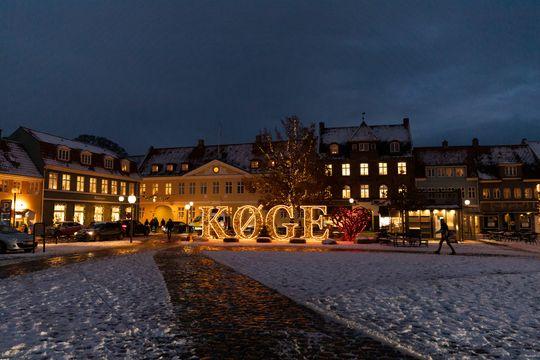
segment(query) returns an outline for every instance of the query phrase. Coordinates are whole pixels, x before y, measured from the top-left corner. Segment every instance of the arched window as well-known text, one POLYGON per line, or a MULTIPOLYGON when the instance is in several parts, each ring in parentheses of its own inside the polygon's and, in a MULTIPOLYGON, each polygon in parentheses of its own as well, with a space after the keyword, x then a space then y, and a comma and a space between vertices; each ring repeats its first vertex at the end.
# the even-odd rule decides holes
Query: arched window
POLYGON ((107 169, 113 169, 114 165, 114 159, 110 156, 106 156, 104 159, 104 167, 107 169))
POLYGON ((331 144, 330 144, 329 148, 330 154, 335 155, 339 153, 339 145, 335 143, 331 144))
POLYGON ((87 151, 83 151, 82 153, 81 151, 80 160, 81 164, 86 165, 91 165, 92 159, 92 155, 91 153, 87 151))
POLYGON ((379 198, 384 199, 386 199, 388 196, 388 187, 385 185, 381 185, 379 188, 379 198))
POLYGON ((63 161, 69 161, 70 159, 70 149, 67 147, 63 146, 59 146, 57 149, 57 159, 63 161))
POLYGON ((342 190, 342 197, 343 199, 347 199, 351 197, 351 195, 350 186, 346 185, 345 185, 342 190))
POLYGON ((395 153, 399 152, 400 150, 400 143, 398 141, 394 141, 390 143, 390 152, 395 153))

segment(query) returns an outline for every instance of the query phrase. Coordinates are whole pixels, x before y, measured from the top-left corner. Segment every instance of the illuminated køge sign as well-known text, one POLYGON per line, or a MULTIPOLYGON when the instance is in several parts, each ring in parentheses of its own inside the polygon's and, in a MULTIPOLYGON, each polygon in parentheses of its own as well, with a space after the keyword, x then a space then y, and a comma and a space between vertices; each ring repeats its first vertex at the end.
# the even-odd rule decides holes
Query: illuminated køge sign
MULTIPOLYGON (((233 222, 233 229, 236 237, 240 240, 253 240, 257 238, 264 225, 267 227, 270 237, 276 240, 287 241, 294 237, 296 228, 300 225, 297 223, 284 223, 280 224, 285 228, 285 234, 279 234, 278 229, 277 217, 280 211, 285 211, 289 218, 293 218, 294 211, 293 206, 279 205, 273 207, 264 215, 262 206, 245 205, 237 209, 232 218, 233 222), (252 228, 253 230, 248 232, 247 228, 252 228)), ((209 239, 222 239, 230 236, 219 222, 219 219, 224 217, 225 213, 230 212, 230 208, 226 206, 203 206, 198 208, 202 211, 202 237, 209 239)), ((328 228, 320 235, 314 235, 313 226, 323 229, 323 217, 327 212, 326 206, 307 206, 300 206, 303 216, 303 225, 304 233, 302 237, 307 240, 323 240, 327 238, 329 234, 328 228), (315 219, 316 212, 320 213, 315 219)))

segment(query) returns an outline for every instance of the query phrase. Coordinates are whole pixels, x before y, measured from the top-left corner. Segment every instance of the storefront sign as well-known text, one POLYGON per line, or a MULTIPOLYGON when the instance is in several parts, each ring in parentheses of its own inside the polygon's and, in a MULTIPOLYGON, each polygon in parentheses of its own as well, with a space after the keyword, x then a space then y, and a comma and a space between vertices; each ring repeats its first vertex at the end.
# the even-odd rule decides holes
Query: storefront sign
MULTIPOLYGON (((286 212, 289 218, 293 218, 294 214, 294 210, 293 206, 279 205, 272 207, 265 215, 262 206, 245 205, 238 208, 232 217, 234 234, 240 240, 256 240, 265 224, 271 238, 275 240, 287 241, 294 237, 295 230, 300 224, 292 222, 282 223, 281 226, 285 228, 285 234, 279 234, 278 229, 277 215, 282 211, 286 212)), ((226 206, 203 206, 198 208, 202 211, 202 237, 209 239, 222 239, 230 236, 223 227, 219 220, 224 218, 226 213, 230 213, 230 208, 226 206)), ((329 234, 328 228, 320 235, 314 235, 313 226, 323 230, 323 217, 327 212, 326 206, 311 205, 307 206, 300 206, 303 217, 303 238, 307 240, 316 240, 320 241, 326 239, 329 234)))

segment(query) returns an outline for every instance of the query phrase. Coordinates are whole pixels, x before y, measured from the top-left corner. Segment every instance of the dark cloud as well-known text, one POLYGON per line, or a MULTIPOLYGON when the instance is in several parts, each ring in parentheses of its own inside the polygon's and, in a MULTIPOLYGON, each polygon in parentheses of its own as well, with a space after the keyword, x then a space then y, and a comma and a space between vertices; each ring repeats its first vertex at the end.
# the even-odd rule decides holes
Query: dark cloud
POLYGON ((415 144, 438 144, 443 137, 454 143, 468 143, 474 135, 484 143, 520 141, 522 137, 540 138, 540 5, 538 1, 415 2, 341 1, 266 1, 48 1, 0 1, 0 125, 7 133, 20 124, 72 137, 82 133, 106 135, 119 142, 132 152, 141 153, 150 145, 167 146, 192 144, 199 138, 215 141, 237 142, 250 141, 261 127, 275 127, 283 116, 295 113, 308 122, 324 121, 331 126, 357 124, 363 111, 371 123, 399 122, 403 116, 411 117, 415 144), (221 122, 223 130, 220 138, 218 126, 221 122))

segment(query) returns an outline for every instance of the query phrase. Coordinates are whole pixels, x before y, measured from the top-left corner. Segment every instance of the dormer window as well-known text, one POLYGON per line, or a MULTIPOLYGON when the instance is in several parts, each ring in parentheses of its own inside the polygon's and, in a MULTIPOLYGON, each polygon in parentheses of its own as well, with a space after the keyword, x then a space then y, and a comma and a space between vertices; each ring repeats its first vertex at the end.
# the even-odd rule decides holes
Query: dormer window
POLYGON ((151 172, 154 173, 158 173, 159 171, 159 165, 157 164, 153 164, 151 167, 151 172))
POLYGON ((70 159, 70 149, 66 147, 62 146, 57 148, 57 159, 63 161, 69 161, 70 159))
POLYGON ((330 154, 335 155, 337 155, 339 152, 339 145, 334 143, 332 144, 330 144, 329 148, 330 154))
POLYGON ((370 144, 368 143, 359 143, 358 146, 358 151, 369 151, 370 149, 370 144))
POLYGON ((260 164, 258 160, 251 160, 250 165, 251 169, 258 169, 260 164))
POLYGON ((507 177, 517 177, 518 175, 518 166, 514 165, 507 165, 509 166, 504 166, 504 176, 507 177))
POLYGON ((166 171, 169 172, 173 172, 174 170, 174 164, 170 163, 166 165, 166 171))
POLYGON ((398 153, 400 150, 400 143, 398 141, 394 141, 390 143, 390 152, 394 153, 398 153))
POLYGON ((124 160, 121 160, 121 171, 127 173, 131 172, 130 171, 130 161, 126 159, 122 159, 124 160))
POLYGON ((187 172, 189 169, 189 163, 184 162, 184 163, 181 164, 181 169, 183 172, 187 172))
POLYGON ((81 151, 80 160, 81 164, 86 165, 91 165, 92 161, 92 155, 91 153, 87 151, 83 151, 82 153, 81 151))
POLYGON ((108 156, 104 158, 104 167, 107 169, 113 169, 114 165, 114 159, 112 157, 108 156))

